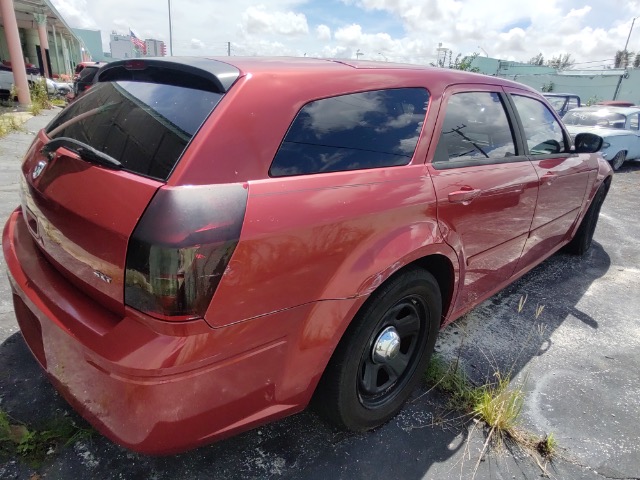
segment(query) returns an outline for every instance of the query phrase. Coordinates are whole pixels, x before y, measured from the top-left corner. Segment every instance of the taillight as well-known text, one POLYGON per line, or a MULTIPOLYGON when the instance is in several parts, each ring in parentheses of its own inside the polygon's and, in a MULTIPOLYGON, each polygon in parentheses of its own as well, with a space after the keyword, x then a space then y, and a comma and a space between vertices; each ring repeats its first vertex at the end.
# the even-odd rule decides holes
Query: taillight
POLYGON ((239 239, 247 201, 247 187, 237 183, 211 186, 163 187, 156 194, 135 229, 129 241, 127 253, 125 279, 125 304, 153 316, 166 320, 184 320, 203 316, 217 287, 239 239))
POLYGON ((92 85, 90 84, 88 84, 84 86, 84 91, 88 90, 90 89, 92 85))

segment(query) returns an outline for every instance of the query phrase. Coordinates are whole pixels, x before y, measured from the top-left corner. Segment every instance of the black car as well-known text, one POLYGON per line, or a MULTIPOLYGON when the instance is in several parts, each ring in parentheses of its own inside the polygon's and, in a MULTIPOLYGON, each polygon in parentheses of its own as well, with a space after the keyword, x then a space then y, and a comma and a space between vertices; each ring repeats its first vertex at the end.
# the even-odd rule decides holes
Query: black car
POLYGON ((74 93, 76 96, 89 89, 93 83, 94 78, 99 69, 101 65, 88 65, 83 68, 78 77, 74 82, 74 93))

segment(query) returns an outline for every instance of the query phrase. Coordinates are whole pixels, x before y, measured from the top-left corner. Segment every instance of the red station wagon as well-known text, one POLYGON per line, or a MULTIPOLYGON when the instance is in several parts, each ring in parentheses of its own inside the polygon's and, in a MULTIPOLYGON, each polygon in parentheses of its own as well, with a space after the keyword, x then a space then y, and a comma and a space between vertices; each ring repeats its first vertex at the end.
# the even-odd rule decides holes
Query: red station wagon
POLYGON ((611 168, 597 153, 603 139, 591 134, 578 135, 573 147, 568 133, 546 101, 532 89, 510 81, 458 71, 395 64, 311 59, 175 58, 116 61, 100 69, 96 85, 40 131, 26 155, 21 174, 21 205, 8 219, 2 240, 17 319, 26 343, 60 393, 105 436, 135 451, 158 454, 179 452, 303 410, 313 400, 329 423, 359 432, 383 424, 399 411, 429 361, 439 329, 515 280, 562 247, 579 254, 589 249, 601 206, 611 182, 611 168))

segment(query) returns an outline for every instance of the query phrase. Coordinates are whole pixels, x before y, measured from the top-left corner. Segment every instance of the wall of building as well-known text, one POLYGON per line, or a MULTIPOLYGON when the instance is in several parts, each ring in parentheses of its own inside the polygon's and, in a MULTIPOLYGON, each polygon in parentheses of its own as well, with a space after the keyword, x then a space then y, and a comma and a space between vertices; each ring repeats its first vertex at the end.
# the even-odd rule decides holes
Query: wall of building
POLYGON ((163 41, 156 40, 152 39, 146 39, 145 42, 146 52, 146 56, 153 57, 166 56, 166 49, 163 41))
MULTIPOLYGON (((499 75, 502 77, 511 79, 529 86, 539 91, 552 85, 553 92, 574 93, 580 96, 583 103, 590 101, 612 100, 620 77, 616 75, 573 76, 561 74, 551 74, 549 75, 499 75)), ((623 78, 620 87, 617 100, 630 101, 640 105, 640 69, 633 69, 628 72, 628 78, 623 78)))
POLYGON ((134 52, 133 44, 129 35, 123 35, 111 34, 110 39, 110 43, 111 55, 113 59, 121 59, 132 58, 136 56, 134 52))
MULTIPOLYGON (((583 102, 591 101, 612 100, 622 72, 621 70, 577 71, 566 70, 562 73, 558 73, 555 69, 544 66, 529 65, 524 63, 503 61, 497 59, 485 57, 476 57, 472 63, 472 67, 477 67, 481 73, 511 79, 529 86, 539 91, 552 85, 553 92, 574 93, 580 96, 583 102)), ((623 75, 618 94, 616 99, 640 104, 640 69, 628 69, 626 79, 623 75)))
POLYGON ((74 28, 72 31, 82 39, 88 50, 92 60, 97 61, 106 61, 108 60, 103 51, 101 31, 99 30, 91 30, 74 28))

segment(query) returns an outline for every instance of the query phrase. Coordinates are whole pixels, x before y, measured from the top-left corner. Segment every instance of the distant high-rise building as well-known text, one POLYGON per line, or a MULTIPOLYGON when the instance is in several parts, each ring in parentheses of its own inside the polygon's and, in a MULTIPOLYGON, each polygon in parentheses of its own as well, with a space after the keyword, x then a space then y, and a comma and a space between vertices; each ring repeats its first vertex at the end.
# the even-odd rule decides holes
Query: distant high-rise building
POLYGON ((159 40, 151 39, 145 39, 146 52, 146 56, 155 57, 166 56, 166 46, 164 42, 159 40))

